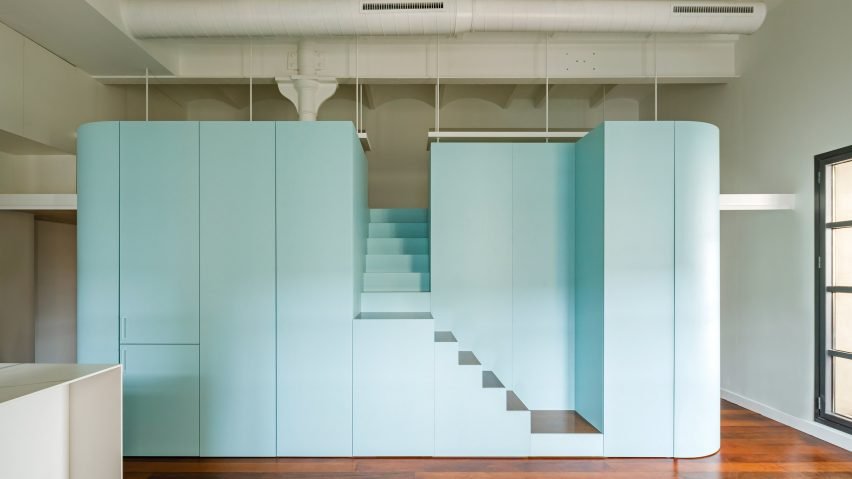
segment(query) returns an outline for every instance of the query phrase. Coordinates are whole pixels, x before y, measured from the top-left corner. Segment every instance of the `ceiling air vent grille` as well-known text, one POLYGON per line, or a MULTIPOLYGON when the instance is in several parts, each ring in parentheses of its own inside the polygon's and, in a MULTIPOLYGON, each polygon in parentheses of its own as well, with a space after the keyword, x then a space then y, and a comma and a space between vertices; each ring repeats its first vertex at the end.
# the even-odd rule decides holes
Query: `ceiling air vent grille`
POLYGON ((403 1, 401 2, 365 2, 361 4, 361 8, 362 12, 402 11, 431 11, 444 9, 444 1, 403 1))
POLYGON ((673 8, 673 13, 680 14, 754 14, 754 6, 742 5, 733 6, 711 5, 675 5, 673 8))

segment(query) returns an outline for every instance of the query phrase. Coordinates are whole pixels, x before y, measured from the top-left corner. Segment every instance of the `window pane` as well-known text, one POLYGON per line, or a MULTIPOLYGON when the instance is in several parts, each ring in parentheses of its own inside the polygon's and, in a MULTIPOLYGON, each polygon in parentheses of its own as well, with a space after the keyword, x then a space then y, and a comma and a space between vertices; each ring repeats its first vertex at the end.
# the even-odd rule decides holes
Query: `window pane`
POLYGON ((843 228, 831 230, 832 238, 832 248, 833 252, 831 261, 833 276, 832 286, 852 286, 852 228, 843 228))
POLYGON ((833 212, 832 217, 828 220, 835 222, 839 221, 852 220, 852 161, 837 164, 832 167, 832 177, 833 181, 832 192, 832 197, 833 212))
POLYGON ((833 349, 852 352, 852 294, 832 293, 833 301, 833 312, 832 316, 833 322, 833 332, 834 340, 833 349))
POLYGON ((833 373, 834 378, 833 385, 834 398, 833 403, 835 414, 847 417, 852 418, 852 360, 834 357, 833 362, 833 373))

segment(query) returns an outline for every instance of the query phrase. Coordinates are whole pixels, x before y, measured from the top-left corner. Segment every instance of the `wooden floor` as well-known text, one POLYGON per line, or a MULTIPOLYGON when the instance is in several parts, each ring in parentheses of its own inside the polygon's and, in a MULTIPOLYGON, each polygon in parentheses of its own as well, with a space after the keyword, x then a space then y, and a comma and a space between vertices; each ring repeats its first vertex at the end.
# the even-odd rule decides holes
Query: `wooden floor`
POLYGON ((552 479, 565 478, 690 478, 699 479, 722 478, 748 479, 767 478, 852 478, 852 453, 831 445, 732 404, 722 401, 722 449, 718 454, 706 458, 686 460, 656 459, 377 459, 369 458, 307 459, 126 459, 124 479, 233 479, 324 478, 437 479, 534 478, 552 479))

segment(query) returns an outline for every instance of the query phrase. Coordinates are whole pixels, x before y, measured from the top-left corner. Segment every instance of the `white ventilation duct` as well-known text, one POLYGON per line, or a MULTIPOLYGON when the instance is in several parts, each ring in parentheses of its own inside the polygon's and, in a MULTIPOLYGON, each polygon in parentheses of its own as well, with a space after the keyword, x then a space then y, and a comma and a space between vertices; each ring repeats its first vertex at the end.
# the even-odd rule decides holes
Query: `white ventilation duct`
POLYGON ((122 9, 125 23, 130 32, 138 38, 323 36, 348 35, 446 35, 470 32, 598 32, 621 33, 723 33, 746 34, 756 32, 766 17, 766 5, 761 1, 585 0, 453 0, 431 1, 332 0, 124 0, 122 9))

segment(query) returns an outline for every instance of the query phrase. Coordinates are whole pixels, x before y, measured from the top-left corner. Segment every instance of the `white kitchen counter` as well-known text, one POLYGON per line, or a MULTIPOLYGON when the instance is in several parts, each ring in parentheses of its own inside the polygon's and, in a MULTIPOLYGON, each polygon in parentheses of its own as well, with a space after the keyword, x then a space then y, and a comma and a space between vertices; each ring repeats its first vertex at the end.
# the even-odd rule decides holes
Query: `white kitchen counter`
POLYGON ((0 363, 0 477, 22 479, 36 478, 77 479, 120 479, 122 475, 122 413, 121 366, 115 365, 38 364, 0 363))

